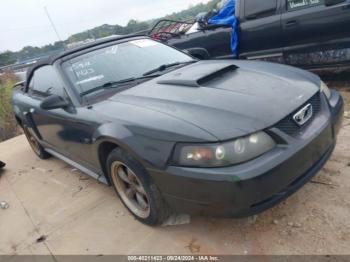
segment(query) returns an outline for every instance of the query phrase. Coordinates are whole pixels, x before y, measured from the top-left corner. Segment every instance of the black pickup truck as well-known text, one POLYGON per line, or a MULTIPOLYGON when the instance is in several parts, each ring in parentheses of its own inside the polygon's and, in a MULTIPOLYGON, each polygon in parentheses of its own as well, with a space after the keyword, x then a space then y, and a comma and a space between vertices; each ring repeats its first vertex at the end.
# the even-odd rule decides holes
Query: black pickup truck
MULTIPOLYGON (((335 66, 350 65, 350 0, 236 0, 236 16, 239 22, 238 30, 239 40, 238 58, 245 59, 256 59, 273 61, 306 68, 317 68, 335 66)), ((179 23, 177 27, 177 33, 172 31, 175 24, 169 26, 161 31, 158 24, 150 31, 150 35, 159 38, 168 44, 183 50, 201 48, 207 50, 211 58, 227 58, 232 56, 230 44, 232 28, 223 26, 201 25, 192 33, 185 32, 193 23, 179 23)), ((202 51, 196 57, 201 58, 202 51)))

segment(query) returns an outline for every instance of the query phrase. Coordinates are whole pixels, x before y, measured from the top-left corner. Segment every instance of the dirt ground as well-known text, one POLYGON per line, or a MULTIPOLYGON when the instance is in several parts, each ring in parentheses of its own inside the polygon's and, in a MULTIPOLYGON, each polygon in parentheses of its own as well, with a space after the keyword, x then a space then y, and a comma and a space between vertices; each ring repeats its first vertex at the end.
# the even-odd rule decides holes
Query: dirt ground
POLYGON ((336 149, 332 157, 323 170, 309 183, 293 196, 274 208, 256 217, 240 220, 226 219, 192 218, 191 223, 186 225, 152 228, 142 225, 134 220, 123 207, 112 190, 54 158, 46 161, 39 160, 31 151, 23 135, 0 144, 0 158, 7 163, 7 168, 0 178, 0 199, 8 202, 10 206, 7 210, 0 210, 0 254, 169 254, 350 254, 350 82, 327 79, 331 85, 341 91, 346 103, 345 118, 336 149))

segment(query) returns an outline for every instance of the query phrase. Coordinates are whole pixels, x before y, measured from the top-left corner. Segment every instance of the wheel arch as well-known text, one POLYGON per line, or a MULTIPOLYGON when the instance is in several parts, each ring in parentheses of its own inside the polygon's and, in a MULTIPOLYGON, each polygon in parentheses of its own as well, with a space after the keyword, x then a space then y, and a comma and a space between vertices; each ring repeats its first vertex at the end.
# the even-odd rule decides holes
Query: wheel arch
POLYGON ((111 152, 117 148, 119 148, 119 146, 117 143, 110 141, 104 141, 100 143, 97 149, 98 153, 98 159, 100 167, 103 173, 104 174, 109 185, 111 185, 111 180, 109 175, 108 172, 106 164, 107 163, 107 159, 111 152))
POLYGON ((97 142, 96 149, 97 147, 97 155, 99 164, 102 171, 106 178, 109 185, 111 185, 111 178, 109 177, 109 173, 106 165, 108 157, 112 151, 118 148, 119 148, 125 151, 133 157, 145 167, 146 167, 143 159, 139 156, 131 149, 126 145, 119 140, 111 137, 101 137, 97 142))
POLYGON ((17 115, 15 115, 15 119, 17 123, 19 126, 23 127, 23 122, 21 118, 17 115))

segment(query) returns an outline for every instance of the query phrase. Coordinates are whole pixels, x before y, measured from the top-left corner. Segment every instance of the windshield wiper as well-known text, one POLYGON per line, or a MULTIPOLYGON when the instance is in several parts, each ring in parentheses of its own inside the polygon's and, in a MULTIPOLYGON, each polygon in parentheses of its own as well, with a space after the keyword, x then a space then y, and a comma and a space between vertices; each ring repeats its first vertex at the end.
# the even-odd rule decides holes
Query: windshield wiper
POLYGON ((143 74, 143 76, 148 76, 153 74, 157 72, 165 71, 167 69, 175 66, 188 64, 193 63, 198 61, 194 60, 189 60, 191 61, 183 62, 177 62, 168 64, 164 64, 143 74))
POLYGON ((158 75, 151 75, 153 76, 149 76, 135 77, 129 78, 117 81, 111 81, 104 83, 104 84, 88 90, 80 94, 81 96, 85 96, 92 93, 102 90, 110 89, 118 87, 122 84, 129 83, 148 78, 160 76, 158 75))

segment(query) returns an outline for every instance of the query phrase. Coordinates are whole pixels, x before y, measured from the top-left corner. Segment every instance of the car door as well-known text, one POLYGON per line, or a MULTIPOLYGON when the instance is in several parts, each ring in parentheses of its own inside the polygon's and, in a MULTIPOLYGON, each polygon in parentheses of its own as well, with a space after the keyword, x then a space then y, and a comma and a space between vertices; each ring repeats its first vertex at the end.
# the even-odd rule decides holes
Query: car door
POLYGON ((343 62, 350 59, 350 54, 346 55, 346 48, 350 48, 350 0, 284 0, 285 7, 282 16, 282 20, 284 44, 284 53, 289 64, 308 66, 329 64, 343 62))
POLYGON ((191 33, 183 35, 169 39, 167 43, 182 50, 194 48, 204 48, 209 52, 210 56, 214 58, 226 56, 232 56, 231 45, 231 37, 232 27, 218 26, 210 29, 202 29, 196 32, 191 33))
POLYGON ((91 168, 90 163, 92 144, 92 137, 97 124, 93 121, 88 119, 93 119, 93 112, 86 112, 90 110, 84 108, 77 108, 72 105, 66 108, 62 108, 50 110, 44 110, 39 105, 48 97, 52 95, 57 95, 69 101, 70 99, 61 80, 59 75, 53 66, 47 65, 36 70, 30 82, 28 93, 30 107, 27 116, 32 122, 37 134, 45 146, 70 159, 91 168))
POLYGON ((282 57, 282 37, 280 1, 276 0, 241 0, 237 9, 238 11, 237 15, 240 22, 239 31, 239 52, 241 58, 255 59, 256 58, 265 58, 282 57))

